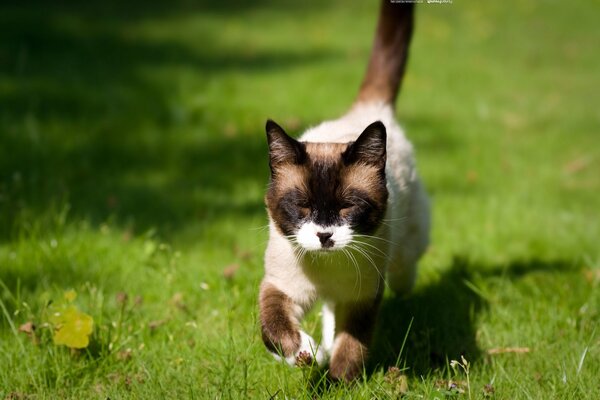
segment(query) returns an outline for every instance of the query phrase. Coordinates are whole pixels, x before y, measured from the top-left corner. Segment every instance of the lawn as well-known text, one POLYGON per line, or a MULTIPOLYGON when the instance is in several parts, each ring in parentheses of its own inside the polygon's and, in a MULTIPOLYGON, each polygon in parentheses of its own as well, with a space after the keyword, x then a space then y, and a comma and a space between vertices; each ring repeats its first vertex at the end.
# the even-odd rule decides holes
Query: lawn
MULTIPOLYGON (((396 111, 416 149, 419 169, 433 202, 432 245, 422 261, 416 291, 404 300, 386 292, 370 360, 360 381, 352 385, 329 383, 321 370, 289 368, 274 361, 263 348, 257 321, 257 293, 262 274, 262 256, 268 235, 263 199, 268 176, 264 121, 271 117, 296 135, 309 126, 344 113, 355 95, 369 54, 377 11, 374 1, 200 1, 136 2, 4 2, 0 7, 0 399, 74 398, 395 398, 600 399, 600 147, 598 2, 583 1, 461 2, 450 4, 420 4, 407 74, 396 111), (56 343, 54 312, 69 309, 80 318, 85 313, 94 320, 89 344, 79 351, 56 343)), ((304 321, 307 331, 319 333, 317 310, 304 321)))

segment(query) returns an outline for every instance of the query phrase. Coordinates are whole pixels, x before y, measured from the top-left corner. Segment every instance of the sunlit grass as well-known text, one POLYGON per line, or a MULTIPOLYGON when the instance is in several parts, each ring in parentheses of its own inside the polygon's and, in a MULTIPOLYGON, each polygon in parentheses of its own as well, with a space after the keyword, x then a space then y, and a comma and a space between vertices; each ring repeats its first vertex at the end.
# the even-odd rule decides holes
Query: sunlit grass
MULTIPOLYGON (((417 25, 408 70, 397 113, 416 149, 419 169, 433 200, 432 246, 422 262, 416 291, 404 300, 387 294, 366 375, 354 385, 330 384, 319 370, 291 369, 272 360, 260 340, 256 304, 267 234, 263 197, 268 175, 263 127, 266 118, 274 118, 294 134, 324 119, 338 117, 353 101, 370 49, 376 6, 368 2, 222 2, 116 5, 111 2, 59 5, 41 2, 32 8, 16 2, 0 6, 0 240, 0 398, 380 398, 524 398, 599 399, 600 353, 600 254, 598 250, 600 170, 597 50, 596 4, 522 0, 509 7, 503 3, 418 5, 417 25), (54 345, 47 310, 71 288, 77 292, 76 306, 95 320, 89 348, 78 352, 54 345), (464 356, 470 372, 450 366, 464 356), (28 321, 36 325, 35 335, 18 329, 28 321)), ((319 333, 318 312, 311 313, 305 324, 308 331, 319 333)))

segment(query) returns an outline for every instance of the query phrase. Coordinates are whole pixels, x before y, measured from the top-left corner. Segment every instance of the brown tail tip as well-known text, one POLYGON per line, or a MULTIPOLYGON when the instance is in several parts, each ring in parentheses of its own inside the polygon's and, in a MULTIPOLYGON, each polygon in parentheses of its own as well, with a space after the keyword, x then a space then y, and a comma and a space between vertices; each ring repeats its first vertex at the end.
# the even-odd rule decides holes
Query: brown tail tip
POLYGON ((357 97, 357 102, 382 102, 394 105, 400 88, 408 56, 408 51, 413 29, 414 13, 414 4, 409 2, 395 2, 391 0, 383 0, 380 11, 373 48, 366 72, 357 97))

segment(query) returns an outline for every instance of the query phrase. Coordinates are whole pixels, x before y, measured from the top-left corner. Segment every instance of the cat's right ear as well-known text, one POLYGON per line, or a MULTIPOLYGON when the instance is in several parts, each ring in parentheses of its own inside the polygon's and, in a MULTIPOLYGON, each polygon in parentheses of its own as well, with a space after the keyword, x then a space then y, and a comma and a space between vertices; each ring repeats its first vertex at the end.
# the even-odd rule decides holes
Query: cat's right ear
POLYGON ((277 123, 269 119, 266 123, 266 131, 269 150, 270 165, 272 172, 278 166, 284 164, 302 164, 306 158, 306 154, 305 145, 289 136, 277 123))

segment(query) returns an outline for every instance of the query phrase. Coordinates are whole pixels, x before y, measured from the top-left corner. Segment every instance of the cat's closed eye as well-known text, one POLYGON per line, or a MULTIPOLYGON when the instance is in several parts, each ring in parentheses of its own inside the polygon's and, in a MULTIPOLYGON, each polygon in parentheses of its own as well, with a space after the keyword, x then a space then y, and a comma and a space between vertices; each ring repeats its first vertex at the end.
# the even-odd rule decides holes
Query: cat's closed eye
POLYGON ((300 203, 302 204, 297 204, 297 206, 299 210, 302 217, 305 218, 311 213, 311 209, 309 204, 307 203, 300 203))
POLYGON ((301 215, 301 217, 306 217, 310 214, 311 210, 311 205, 309 199, 303 194, 299 191, 295 191, 295 197, 293 202, 294 206, 298 209, 301 215))
POLYGON ((295 204, 298 208, 305 209, 310 209, 310 203, 306 200, 300 199, 302 200, 298 200, 295 204))
POLYGON ((343 202, 340 207, 340 212, 348 211, 352 209, 357 207, 358 206, 354 203, 349 201, 345 202, 343 202))

